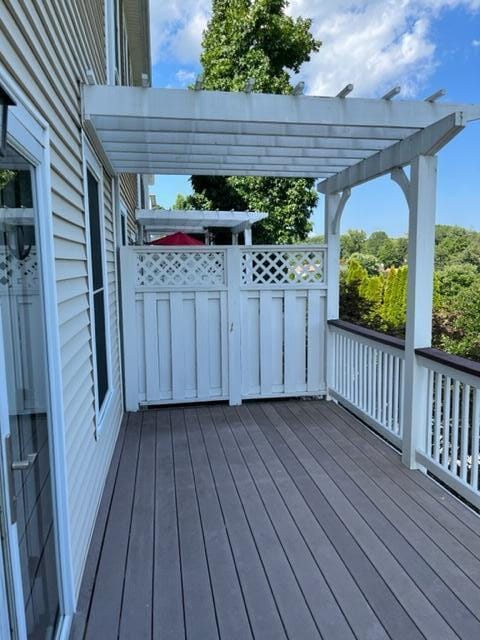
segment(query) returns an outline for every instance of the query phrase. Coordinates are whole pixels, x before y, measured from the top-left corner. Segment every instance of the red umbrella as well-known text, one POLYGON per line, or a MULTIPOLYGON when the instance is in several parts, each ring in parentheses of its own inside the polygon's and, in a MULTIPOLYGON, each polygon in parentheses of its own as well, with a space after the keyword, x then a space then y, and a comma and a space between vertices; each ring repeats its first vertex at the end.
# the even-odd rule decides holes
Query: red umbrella
POLYGON ((182 232, 177 232, 167 236, 160 239, 155 240, 149 243, 151 245, 175 245, 179 246, 192 245, 204 245, 203 242, 189 235, 182 232))

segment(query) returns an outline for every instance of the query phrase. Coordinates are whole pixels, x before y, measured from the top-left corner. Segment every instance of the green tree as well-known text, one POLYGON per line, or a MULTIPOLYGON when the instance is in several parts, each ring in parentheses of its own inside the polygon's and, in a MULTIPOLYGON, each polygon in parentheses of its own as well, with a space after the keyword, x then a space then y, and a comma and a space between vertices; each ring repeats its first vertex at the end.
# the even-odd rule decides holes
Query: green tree
POLYGON ((361 264, 366 270, 369 275, 376 275, 380 272, 381 268, 381 264, 379 260, 375 255, 359 253, 352 253, 349 260, 354 260, 361 264))
POLYGON ((476 281, 480 279, 480 274, 474 265, 466 263, 464 264, 452 264, 447 266, 436 274, 439 299, 439 304, 448 306, 454 303, 454 298, 473 285, 476 281))
POLYGON ((374 255, 378 257, 383 246, 390 239, 386 232, 382 231, 375 231, 367 238, 365 248, 368 253, 374 255))
POLYGON ((464 289, 456 297, 454 306, 447 307, 437 310, 434 324, 436 328, 435 335, 435 345, 447 351, 469 358, 480 360, 480 277, 471 286, 464 289))
POLYGON ((15 176, 15 172, 7 169, 8 170, 0 170, 0 191, 4 189, 4 188, 15 176))
POLYGON ((350 259, 346 268, 341 271, 340 285, 342 294, 340 300, 340 317, 345 320, 358 324, 368 325, 368 320, 374 304, 360 293, 369 277, 366 269, 355 259, 350 259))
POLYGON ((406 266, 399 268, 391 268, 387 271, 382 309, 380 314, 386 330, 397 335, 403 336, 405 330, 407 307, 407 298, 408 268, 406 266))
POLYGON ((462 227, 453 225, 438 225, 436 228, 436 252, 435 257, 437 269, 442 269, 446 266, 453 263, 461 263, 469 261, 480 267, 480 233, 466 229, 462 227))
POLYGON ((324 235, 314 235, 308 237, 305 242, 309 244, 316 244, 321 245, 325 244, 325 239, 324 235))
POLYGON ((351 229, 341 236, 341 258, 345 260, 355 253, 367 253, 366 248, 367 234, 363 231, 351 229))
MULTIPOLYGON (((293 18, 285 13, 288 3, 284 0, 214 0, 212 17, 203 36, 203 52, 201 57, 204 73, 204 88, 210 90, 243 91, 249 78, 255 80, 255 91, 267 93, 291 94, 293 90, 290 79, 321 45, 310 33, 311 19, 293 18)), ((268 212, 270 217, 253 227, 254 242, 271 243, 304 241, 311 229, 310 219, 317 202, 313 179, 289 179, 253 177, 218 177, 192 176, 193 194, 181 202, 191 208, 231 210, 259 210, 268 212)))

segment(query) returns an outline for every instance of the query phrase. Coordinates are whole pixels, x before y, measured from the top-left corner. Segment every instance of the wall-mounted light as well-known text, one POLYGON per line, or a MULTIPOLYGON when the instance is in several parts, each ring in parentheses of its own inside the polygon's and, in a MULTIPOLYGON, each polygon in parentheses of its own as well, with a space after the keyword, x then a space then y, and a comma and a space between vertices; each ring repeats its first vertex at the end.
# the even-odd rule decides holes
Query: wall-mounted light
POLYGON ((8 107, 16 104, 15 103, 5 90, 0 86, 0 156, 6 156, 7 125, 8 115, 8 107))

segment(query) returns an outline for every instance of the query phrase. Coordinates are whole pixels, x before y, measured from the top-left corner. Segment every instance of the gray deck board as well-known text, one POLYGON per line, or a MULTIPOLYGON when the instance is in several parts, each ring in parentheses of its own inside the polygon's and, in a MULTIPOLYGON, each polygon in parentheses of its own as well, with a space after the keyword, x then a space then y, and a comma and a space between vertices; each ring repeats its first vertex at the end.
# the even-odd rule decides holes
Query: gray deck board
POLYGON ((197 495, 204 533, 206 552, 208 557, 220 636, 236 640, 252 638, 252 634, 248 617, 231 547, 220 504, 217 497, 202 438, 199 432, 197 415, 195 410, 185 411, 187 431, 190 453, 196 486, 197 495))
POLYGON ((141 430, 141 414, 133 414, 129 419, 111 506, 99 561, 94 589, 88 616, 88 623, 85 636, 87 640, 107 640, 118 637, 126 562, 131 524, 141 430), (114 526, 108 526, 111 522, 114 526))
POLYGON ((155 459, 155 422, 155 414, 144 413, 141 433, 130 537, 129 540, 119 634, 124 637, 148 637, 151 632, 152 622, 154 538, 154 518, 151 517, 154 511, 155 459))
POLYGON ((169 412, 156 412, 156 468, 155 487, 154 552, 153 621, 152 637, 167 640, 175 640, 185 636, 182 578, 179 539, 177 506, 172 438, 169 412))
POLYGON ((318 441, 311 437, 307 430, 296 421, 296 417, 290 412, 292 428, 314 457, 322 466, 342 492, 363 518, 383 548, 379 548, 378 543, 374 552, 386 571, 390 569, 391 573, 385 578, 398 599, 409 613, 424 635, 434 638, 454 637, 452 628, 462 630, 464 634, 473 633, 478 626, 478 622, 468 612, 462 602, 439 576, 438 571, 445 573, 449 584, 455 589, 461 591, 465 601, 478 602, 474 587, 439 548, 424 539, 419 529, 402 512, 398 513, 388 495, 379 489, 359 467, 355 467, 341 449, 332 442, 326 432, 322 432, 325 436, 318 441), (440 621, 439 614, 443 610, 451 629, 444 624, 435 629, 435 622, 440 621), (398 570, 397 562, 403 569, 398 570), (407 535, 408 539, 402 535, 402 531, 407 535))
POLYGON ((199 422, 216 487, 218 497, 225 519, 236 561, 237 567, 254 636, 267 640, 287 638, 275 599, 272 593, 261 555, 256 544, 233 478, 229 470, 226 458, 219 440, 209 411, 198 411, 199 422))
POLYGON ((358 640, 480 638, 480 518, 425 475, 402 467, 398 454, 341 407, 321 401, 275 401, 229 407, 222 405, 159 409, 131 415, 120 433, 90 549, 71 638, 82 638, 234 640, 253 637, 262 640, 292 639, 358 640))
POLYGON ((189 454, 183 410, 174 410, 172 414, 172 421, 175 479, 177 491, 177 504, 183 589, 186 632, 188 638, 203 640, 208 637, 214 640, 218 637, 218 631, 210 571, 205 545, 202 523, 197 501, 196 490, 189 454))

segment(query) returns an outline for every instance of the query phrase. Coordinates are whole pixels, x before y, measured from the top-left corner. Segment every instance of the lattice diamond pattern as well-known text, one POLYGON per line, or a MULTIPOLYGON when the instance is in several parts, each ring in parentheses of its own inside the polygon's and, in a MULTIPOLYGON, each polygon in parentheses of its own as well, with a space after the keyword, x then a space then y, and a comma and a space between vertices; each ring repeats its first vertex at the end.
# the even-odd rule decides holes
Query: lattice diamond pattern
POLYGON ((23 260, 19 260, 12 255, 5 247, 0 247, 0 289, 11 289, 35 291, 39 288, 38 262, 35 247, 32 247, 30 254, 23 260))
POLYGON ((226 280, 225 275, 225 257, 222 251, 214 251, 185 252, 177 251, 159 251, 148 253, 137 253, 137 274, 136 287, 163 286, 177 286, 181 287, 186 286, 224 285, 226 280))
POLYGON ((285 286, 312 285, 324 284, 324 251, 302 251, 290 250, 266 251, 244 250, 242 254, 242 285, 281 285, 285 286))

